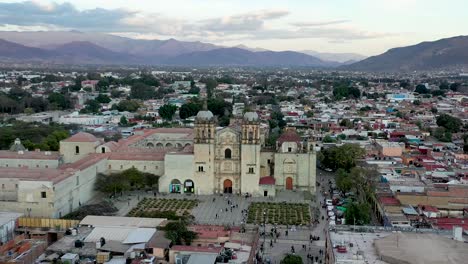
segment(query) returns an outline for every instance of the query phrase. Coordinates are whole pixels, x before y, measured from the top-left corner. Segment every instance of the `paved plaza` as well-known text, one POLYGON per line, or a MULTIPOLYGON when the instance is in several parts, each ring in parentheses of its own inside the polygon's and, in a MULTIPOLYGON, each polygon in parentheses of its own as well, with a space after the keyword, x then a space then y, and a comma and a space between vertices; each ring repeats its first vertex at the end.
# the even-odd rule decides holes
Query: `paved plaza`
MULTIPOLYGON (((275 239, 269 234, 274 225, 266 225, 267 236, 260 236, 260 240, 258 244, 257 252, 271 263, 280 263, 284 256, 292 252, 292 247, 294 247, 294 254, 301 256, 304 263, 323 263, 323 254, 319 254, 325 250, 325 233, 324 231, 327 226, 326 221, 322 221, 321 217, 326 215, 326 210, 321 208, 320 203, 324 198, 318 186, 318 191, 313 200, 305 200, 302 192, 284 191, 278 192, 276 197, 246 197, 233 194, 213 195, 206 196, 175 194, 157 194, 156 198, 173 199, 196 199, 200 202, 192 211, 195 223, 199 224, 239 226, 246 223, 247 215, 248 206, 253 202, 271 202, 308 203, 310 206, 312 221, 319 219, 319 223, 312 223, 308 226, 276 226, 279 236, 275 239), (310 237, 319 238, 321 240, 311 240, 310 237), (263 243, 263 251, 260 250, 263 243)), ((124 216, 145 197, 155 198, 155 194, 152 192, 131 192, 111 200, 119 210, 118 215, 124 216)), ((332 174, 318 171, 317 176, 319 182, 327 187, 328 179, 332 178, 332 174)), ((263 231, 263 225, 248 225, 248 227, 257 227, 261 234, 263 231)))

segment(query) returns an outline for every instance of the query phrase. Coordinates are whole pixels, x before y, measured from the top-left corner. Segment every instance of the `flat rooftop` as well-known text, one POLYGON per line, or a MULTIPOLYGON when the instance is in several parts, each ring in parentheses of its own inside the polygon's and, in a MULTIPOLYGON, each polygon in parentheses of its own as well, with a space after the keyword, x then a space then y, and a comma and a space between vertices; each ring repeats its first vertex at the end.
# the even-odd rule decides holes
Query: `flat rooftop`
POLYGON ((467 263, 468 255, 468 244, 466 243, 460 242, 441 236, 434 234, 410 233, 394 233, 386 237, 375 241, 375 248, 377 253, 387 262, 393 264, 405 263, 422 264, 434 264, 443 263, 450 264, 467 263))
POLYGON ((392 264, 408 263, 417 264, 434 264, 445 263, 452 264, 465 263, 468 258, 468 244, 452 240, 451 238, 440 235, 419 233, 394 233, 390 232, 372 233, 366 233, 342 231, 336 232, 330 231, 331 242, 334 246, 343 245, 346 247, 346 253, 339 253, 335 247, 333 251, 335 258, 335 263, 370 263, 383 264, 387 263, 392 264), (352 242, 353 246, 349 246, 352 242))

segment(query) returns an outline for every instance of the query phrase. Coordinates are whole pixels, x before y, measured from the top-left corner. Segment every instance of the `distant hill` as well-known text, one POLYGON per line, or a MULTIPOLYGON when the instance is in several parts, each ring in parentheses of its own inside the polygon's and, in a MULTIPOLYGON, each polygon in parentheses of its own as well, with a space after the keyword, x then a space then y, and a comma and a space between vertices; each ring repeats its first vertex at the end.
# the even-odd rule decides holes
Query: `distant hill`
POLYGON ((313 56, 318 58, 324 61, 336 62, 345 64, 349 64, 355 62, 360 61, 367 58, 366 56, 354 53, 327 53, 319 52, 311 50, 301 50, 303 51, 299 51, 299 52, 313 56))
POLYGON ((49 51, 37 48, 29 47, 19 44, 0 39, 0 59, 23 60, 40 60, 49 59, 53 57, 53 53, 49 51))
POLYGON ((389 72, 412 71, 421 71, 445 69, 454 69, 460 67, 468 67, 468 36, 457 36, 459 37, 448 38, 430 42, 423 42, 416 45, 391 49, 380 55, 371 57, 350 65, 340 67, 340 69, 358 71, 372 71, 389 72))
MULTIPOLYGON (((45 62, 75 64, 120 64, 185 65, 212 66, 216 65, 259 66, 297 66, 334 67, 340 64, 325 62, 312 56, 301 53, 288 51, 278 52, 269 51, 259 48, 250 48, 244 45, 239 45, 233 48, 228 48, 207 43, 178 41, 174 39, 162 40, 144 40, 127 38, 104 33, 90 33, 75 31, 52 31, 24 32, 4 31, 0 33, 0 38, 12 43, 16 43, 27 49, 30 55, 19 58, 20 54, 4 52, 3 59, 14 60, 40 59, 45 62)), ((12 51, 18 48, 11 47, 12 51)))
POLYGON ((254 52, 238 48, 222 48, 213 50, 180 55, 166 60, 166 64, 178 65, 209 66, 301 66, 324 67, 329 67, 333 65, 312 56, 296 52, 288 51, 281 52, 263 51, 254 52))

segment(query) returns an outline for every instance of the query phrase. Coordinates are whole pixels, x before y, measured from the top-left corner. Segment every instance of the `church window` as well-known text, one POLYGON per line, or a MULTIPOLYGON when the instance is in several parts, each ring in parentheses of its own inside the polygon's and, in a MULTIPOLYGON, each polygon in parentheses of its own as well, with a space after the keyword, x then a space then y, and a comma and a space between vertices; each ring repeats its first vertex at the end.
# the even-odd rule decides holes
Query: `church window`
POLYGON ((41 192, 41 198, 47 198, 46 192, 41 192))
POLYGON ((102 147, 101 150, 102 154, 103 153, 107 152, 105 151, 105 147, 102 147))
POLYGON ((208 129, 208 138, 211 138, 211 129, 208 129))
POLYGON ((267 161, 268 164, 271 164, 271 160, 269 158, 267 161))
POLYGON ((227 148, 225 151, 225 159, 231 159, 232 155, 232 153, 231 149, 227 148))
POLYGON ((79 146, 75 146, 75 154, 79 154, 80 152, 79 146))
POLYGON ((254 169, 255 168, 251 167, 250 166, 248 174, 249 173, 250 174, 254 174, 254 169))
POLYGON ((204 172, 204 170, 203 166, 198 166, 198 171, 200 172, 204 172))
POLYGON ((253 140, 253 132, 251 131, 249 131, 248 135, 248 139, 251 140, 253 140))

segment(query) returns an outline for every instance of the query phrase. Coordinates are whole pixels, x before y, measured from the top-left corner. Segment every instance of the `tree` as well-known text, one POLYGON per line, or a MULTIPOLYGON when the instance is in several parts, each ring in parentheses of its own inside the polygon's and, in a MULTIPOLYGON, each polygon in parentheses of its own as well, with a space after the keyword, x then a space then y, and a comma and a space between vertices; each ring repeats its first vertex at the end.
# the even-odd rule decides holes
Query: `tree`
POLYGON ((413 104, 416 106, 418 106, 422 103, 418 100, 414 100, 416 101, 413 101, 413 104))
POLYGON ((349 119, 345 118, 346 119, 342 119, 340 123, 340 126, 350 128, 354 127, 354 125, 349 119))
POLYGON ((130 189, 130 186, 128 180, 122 175, 124 174, 118 173, 105 174, 99 173, 97 177, 95 184, 95 189, 101 192, 109 194, 114 194, 126 191, 130 189))
POLYGON ((146 100, 151 99, 155 97, 155 88, 144 83, 140 82, 136 83, 137 84, 132 85, 130 95, 131 98, 136 99, 146 100))
POLYGON ((452 133, 444 128, 445 127, 439 127, 434 130, 433 131, 432 135, 439 140, 443 142, 452 142, 452 133))
POLYGON ((445 97, 446 95, 445 96, 445 91, 443 90, 435 90, 431 91, 432 96, 435 97, 440 96, 445 97))
POLYGON ((347 172, 343 169, 338 169, 337 173, 336 182, 336 186, 341 192, 345 193, 350 191, 353 185, 353 182, 351 178, 347 172))
POLYGON ((454 133, 455 133, 459 132, 462 125, 462 121, 460 119, 447 114, 442 114, 437 117, 436 122, 439 127, 443 127, 448 131, 454 133))
POLYGON ((303 260, 302 260, 301 256, 297 255, 288 254, 281 260, 280 264, 303 264, 303 260))
POLYGON ((117 104, 113 104, 112 107, 113 110, 123 111, 134 112, 138 110, 140 106, 140 104, 135 100, 122 100, 117 104))
POLYGON ((187 223, 184 221, 181 221, 177 222, 170 222, 167 224, 162 228, 165 232, 165 237, 170 240, 171 240, 174 245, 190 245, 194 239, 198 238, 198 234, 195 232, 191 231, 187 229, 187 223))
POLYGON ((451 90, 455 92, 458 91, 458 90, 461 85, 460 83, 454 83, 450 84, 450 88, 449 86, 450 90, 451 90))
POLYGON ((448 90, 450 88, 448 83, 446 82, 444 82, 439 85, 439 89, 444 90, 448 90))
POLYGON ((438 113, 438 109, 436 107, 432 107, 431 110, 431 111, 433 114, 437 114, 438 113))
POLYGON ((121 172, 122 177, 123 177, 128 180, 128 181, 131 187, 132 186, 139 188, 145 185, 145 179, 143 173, 136 169, 137 168, 132 167, 132 168, 125 170, 121 172))
POLYGON ((86 103, 85 109, 84 107, 80 112, 81 113, 98 113, 100 111, 101 107, 100 103, 98 101, 94 100, 88 100, 86 103))
POLYGON ((200 92, 200 88, 196 86, 192 86, 189 90, 188 93, 191 94, 199 94, 200 92))
POLYGON ((323 143, 332 143, 336 141, 330 136, 330 135, 326 135, 323 139, 323 143))
POLYGON ((429 93, 429 91, 426 87, 426 86, 422 84, 418 84, 416 87, 415 91, 414 92, 421 94, 425 94, 429 93))
POLYGON ((218 84, 216 80, 212 79, 209 79, 205 81, 206 87, 207 96, 208 98, 212 98, 214 94, 214 91, 218 84))
POLYGON ((310 118, 314 116, 314 112, 311 110, 310 110, 305 113, 306 117, 310 118))
POLYGON ((100 103, 106 104, 110 102, 111 102, 111 100, 107 95, 103 94, 99 94, 96 98, 95 100, 99 102, 100 103))
POLYGON ((339 147, 335 146, 321 151, 320 160, 321 164, 325 167, 335 170, 339 169, 343 169, 346 171, 350 171, 356 164, 356 160, 362 158, 365 154, 365 150, 361 148, 358 144, 345 144, 339 147))
POLYGON ((71 108, 72 107, 71 102, 69 97, 64 95, 60 93, 50 93, 48 97, 49 102, 52 106, 53 109, 62 109, 62 110, 71 108))
POLYGON ((124 127, 128 126, 128 121, 126 117, 125 116, 121 116, 120 120, 119 125, 124 127))
POLYGON ((202 104, 200 102, 196 102, 192 101, 182 105, 179 110, 179 115, 181 119, 185 119, 189 117, 195 116, 202 108, 202 104))
POLYGON ((364 225, 369 224, 371 219, 370 216, 371 215, 370 206, 366 203, 361 203, 353 202, 346 207, 345 217, 348 224, 359 225, 364 225))
POLYGON ((178 108, 174 105, 167 104, 160 107, 158 112, 161 117, 166 120, 172 120, 173 117, 177 109, 178 108))

